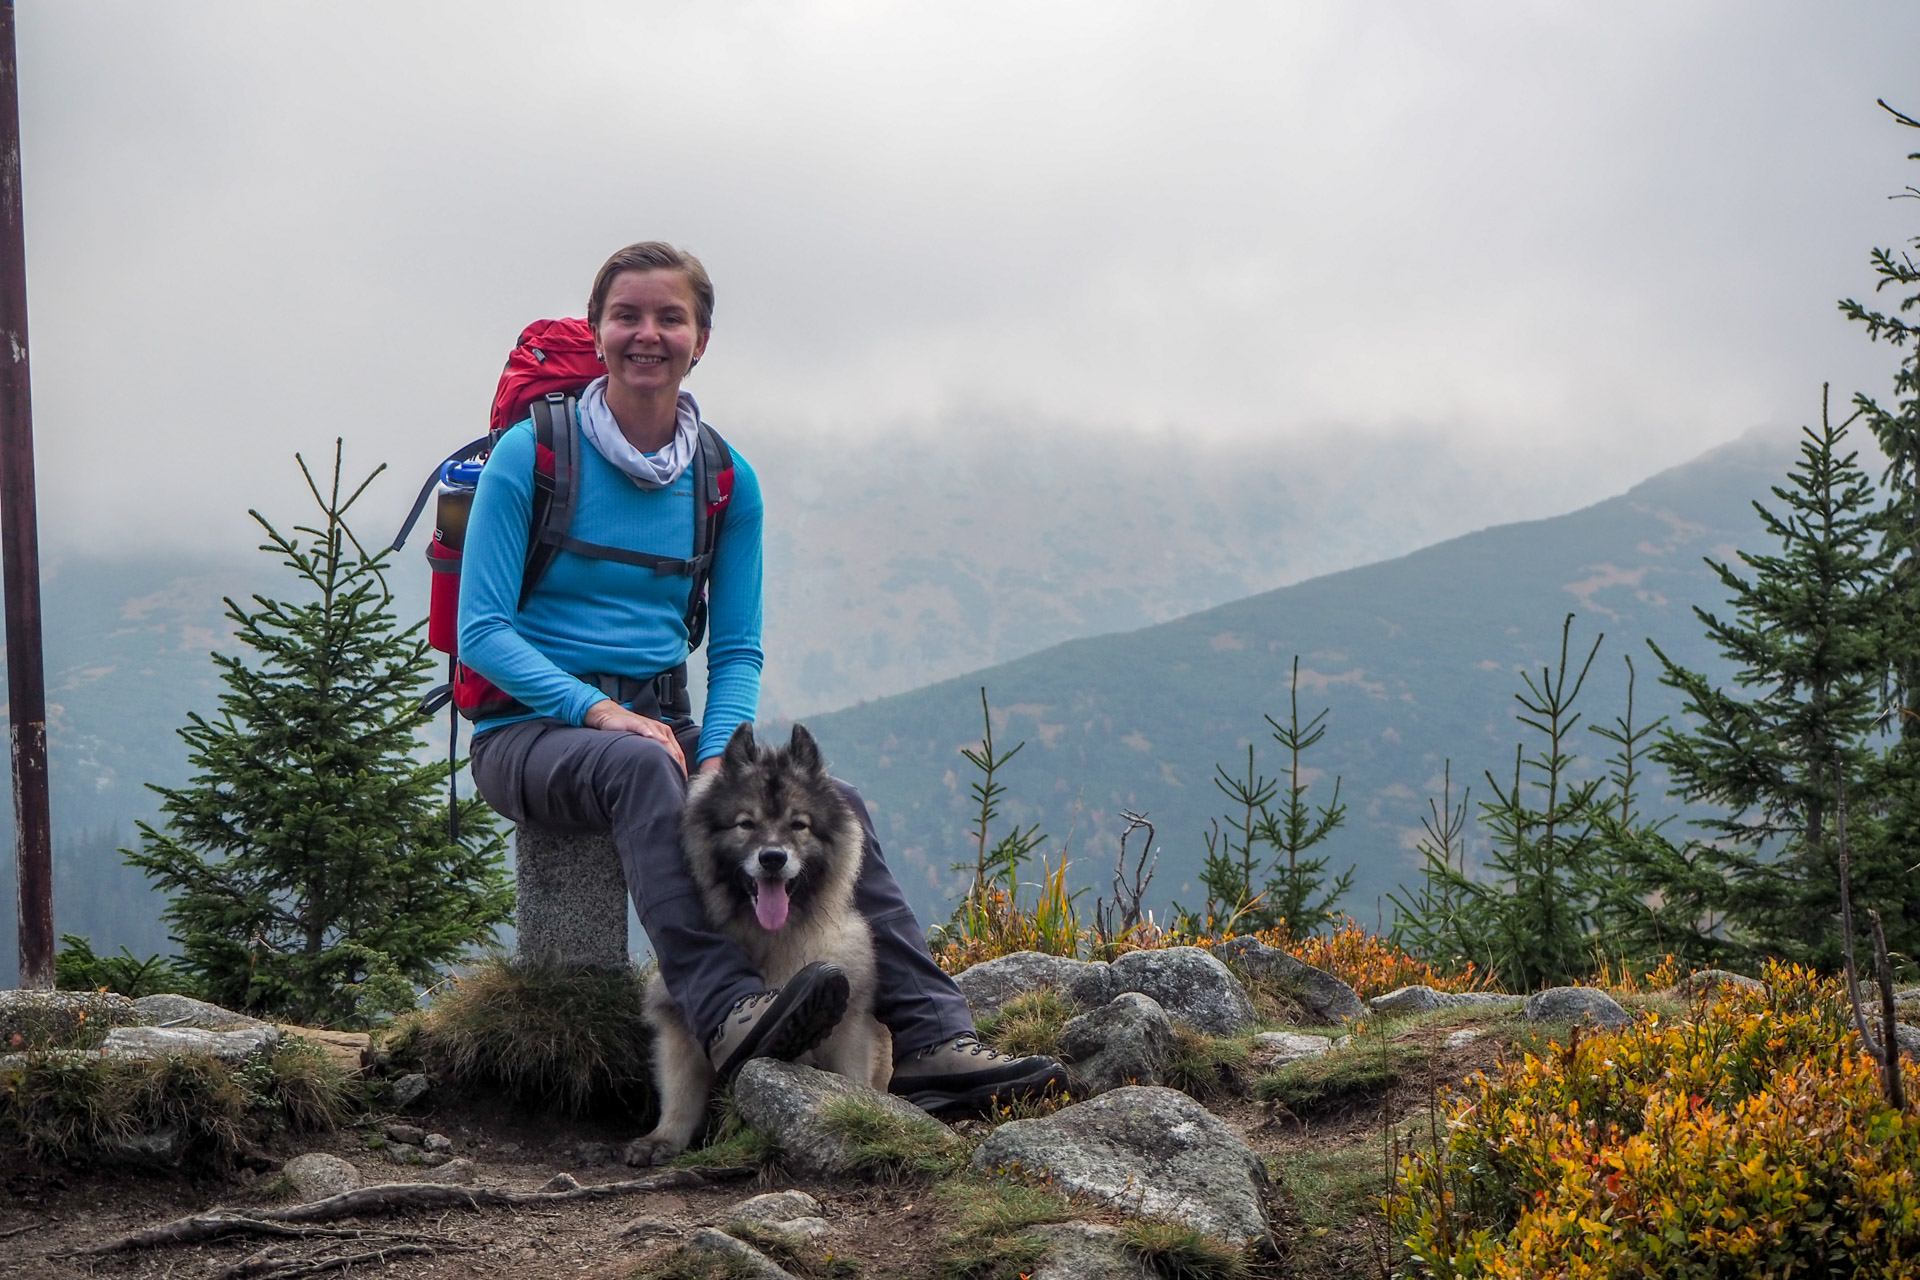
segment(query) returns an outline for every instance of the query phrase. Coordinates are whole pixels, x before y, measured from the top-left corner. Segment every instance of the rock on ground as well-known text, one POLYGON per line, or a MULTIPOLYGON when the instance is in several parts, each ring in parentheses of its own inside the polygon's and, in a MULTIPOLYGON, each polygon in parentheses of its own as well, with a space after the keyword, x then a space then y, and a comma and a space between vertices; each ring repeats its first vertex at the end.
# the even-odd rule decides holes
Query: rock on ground
POLYGON ((132 1001, 115 993, 0 989, 0 1050, 11 1048, 33 1048, 49 1043, 69 1045, 80 1039, 91 1028, 122 1026, 137 1021, 132 1001))
POLYGON ((261 1054, 269 1053, 280 1044, 281 1035, 277 1028, 262 1024, 251 1027, 226 1031, 211 1031, 185 1027, 167 1028, 152 1026, 118 1027, 108 1033, 101 1050, 109 1056, 144 1059, 176 1055, 208 1055, 227 1062, 240 1062, 261 1054))
POLYGON ((697 1229, 688 1237, 687 1244, 689 1248, 718 1255, 727 1260, 731 1268, 729 1274, 738 1274, 749 1280, 794 1280, 793 1276, 756 1248, 719 1230, 710 1227, 697 1229))
POLYGON ((976 1019, 992 1014, 1013 998, 1046 986, 1060 991, 1083 1010, 1106 1004, 1116 992, 1110 969, 1106 962, 1089 962, 1028 951, 1011 953, 970 967, 954 977, 966 998, 976 1019))
POLYGON ((1117 992, 1138 992, 1156 1000, 1169 1018, 1210 1035, 1223 1036, 1234 1035, 1253 1026, 1258 1018, 1243 985, 1219 959, 1195 946, 1129 952, 1117 958, 1110 966, 1117 992))
POLYGON ((1448 993, 1423 985, 1410 985, 1373 998, 1368 1003, 1375 1013, 1399 1015, 1426 1012, 1430 1010, 1487 1007, 1508 1007, 1522 1004, 1522 996, 1488 992, 1448 993))
POLYGON ((790 1190, 754 1196, 733 1206, 720 1215, 719 1224, 723 1229, 756 1228, 800 1241, 815 1239, 825 1234, 828 1228, 818 1201, 804 1191, 790 1190))
POLYGON ((302 1202, 315 1201, 356 1189, 362 1185, 362 1178, 355 1166, 339 1156, 321 1152, 308 1152, 288 1160, 282 1172, 302 1202))
POLYGON ((294 1037, 317 1046, 334 1066, 348 1075, 360 1075, 371 1048, 371 1035, 365 1032, 346 1032, 303 1027, 291 1024, 276 1024, 283 1035, 294 1037))
POLYGON ((1212 946, 1213 956, 1250 975, 1277 977, 1298 988, 1302 1000, 1311 1014, 1325 1024, 1335 1024, 1364 1017, 1367 1009, 1352 988, 1341 980, 1284 952, 1249 937, 1234 939, 1212 946))
POLYGON ((229 1030, 263 1025, 262 1020, 213 1004, 179 994, 156 994, 133 999, 132 1004, 137 1021, 142 1025, 161 1026, 183 1026, 209 1030, 229 1030))
POLYGON ((1452 1032, 1448 1035, 1444 1043, 1446 1048, 1450 1050, 1456 1050, 1464 1048, 1470 1045, 1480 1038, 1481 1032, 1471 1029, 1463 1029, 1452 1032))
POLYGON ((611 970, 624 969, 630 964, 625 877, 609 834, 519 826, 515 835, 517 953, 527 959, 611 970))
POLYGON ((185 1155, 189 1144, 186 1131, 179 1126, 167 1125, 148 1132, 107 1138, 100 1146, 100 1154, 108 1162, 152 1169, 172 1169, 177 1167, 185 1155))
POLYGON ((1727 987, 1750 991, 1764 990, 1765 984, 1754 978, 1720 969, 1709 969, 1695 972, 1675 983, 1669 990, 1669 994, 1682 998, 1691 997, 1702 992, 1727 987))
POLYGON ((839 1075, 797 1064, 762 1058, 749 1061, 735 1078, 732 1097, 743 1122, 769 1135, 782 1152, 785 1168, 797 1176, 835 1177, 854 1173, 855 1155, 851 1143, 833 1131, 823 1114, 829 1103, 841 1098, 855 1099, 886 1112, 940 1140, 951 1135, 947 1127, 902 1098, 879 1092, 839 1075))
POLYGON ((1322 1056, 1331 1051, 1332 1039, 1325 1036, 1287 1032, 1268 1032, 1255 1035, 1250 1050, 1251 1059, 1261 1069, 1272 1069, 1311 1057, 1322 1056))
POLYGON ((433 1179, 436 1183, 455 1185, 466 1185, 474 1182, 477 1174, 476 1168, 470 1159, 464 1158, 453 1158, 440 1165, 433 1179))
POLYGON ((1144 1262, 1126 1253, 1124 1233, 1106 1223, 1070 1222, 1031 1228, 1028 1233, 1045 1240, 1047 1252, 1040 1266, 1030 1273, 1030 1280, 1158 1280, 1158 1273, 1148 1268, 1144 1262))
POLYGON ((406 1110, 420 1103, 431 1090, 432 1083, 429 1077, 419 1073, 412 1073, 400 1077, 393 1082, 390 1091, 390 1101, 397 1110, 406 1110))
POLYGON ((1136 992, 1124 992, 1104 1006, 1070 1020, 1063 1029, 1060 1049, 1087 1093, 1099 1093, 1128 1084, 1163 1084, 1162 1074, 1173 1050, 1174 1028, 1166 1012, 1152 997, 1136 992))
POLYGON ((1529 1021, 1577 1021, 1587 1019, 1597 1026, 1610 1028, 1628 1025, 1633 1017, 1605 992, 1596 988, 1582 987, 1557 987, 1541 991, 1525 1000, 1525 1014, 1529 1021))
POLYGON ((1269 1185, 1263 1165, 1236 1131, 1182 1092, 1157 1087, 1125 1087, 1038 1119, 1007 1122, 994 1130, 978 1148, 972 1161, 975 1170, 1048 1177, 1057 1191, 1101 1200, 1141 1217, 1176 1222, 1241 1245, 1266 1235, 1265 1199, 1269 1185))

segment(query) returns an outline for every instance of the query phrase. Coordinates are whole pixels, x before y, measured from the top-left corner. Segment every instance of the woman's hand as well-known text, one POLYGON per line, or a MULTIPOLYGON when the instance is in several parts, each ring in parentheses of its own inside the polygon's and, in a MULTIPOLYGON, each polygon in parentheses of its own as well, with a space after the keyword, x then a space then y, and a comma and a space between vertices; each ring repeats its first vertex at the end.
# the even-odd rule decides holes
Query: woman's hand
POLYGON ((688 772, 683 752, 673 731, 664 722, 643 716, 610 699, 605 699, 588 708, 583 720, 585 726, 592 729, 634 733, 651 738, 663 744, 684 774, 688 772))

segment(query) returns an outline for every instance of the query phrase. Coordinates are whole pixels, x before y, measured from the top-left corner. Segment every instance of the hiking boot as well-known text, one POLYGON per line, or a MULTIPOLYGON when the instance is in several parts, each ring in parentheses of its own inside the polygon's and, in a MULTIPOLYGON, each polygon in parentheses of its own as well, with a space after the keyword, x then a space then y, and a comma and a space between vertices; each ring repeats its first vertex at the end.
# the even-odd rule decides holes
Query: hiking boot
POLYGON ((784 986, 745 997, 737 1002, 707 1044, 707 1054, 718 1076, 728 1080, 747 1060, 761 1056, 790 1061, 814 1047, 831 1032, 847 1008, 850 992, 848 977, 839 966, 826 962, 815 962, 802 967, 784 986))
POLYGON ((896 1064, 888 1089, 931 1113, 982 1106, 995 1100, 1024 1097, 1067 1082, 1064 1068, 1054 1059, 1045 1055, 1014 1056, 1001 1053, 980 1042, 975 1033, 970 1031, 912 1054, 896 1064))

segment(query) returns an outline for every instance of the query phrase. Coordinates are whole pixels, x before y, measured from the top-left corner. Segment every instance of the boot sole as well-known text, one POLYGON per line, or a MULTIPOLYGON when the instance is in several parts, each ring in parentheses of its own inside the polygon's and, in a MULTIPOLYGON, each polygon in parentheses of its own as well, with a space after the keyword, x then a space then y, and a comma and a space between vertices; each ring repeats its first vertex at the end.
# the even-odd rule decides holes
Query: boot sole
POLYGON ((850 998, 850 983, 845 973, 836 965, 820 962, 806 967, 785 985, 752 1033, 716 1071, 724 1079, 729 1079, 748 1061, 759 1056, 788 1061, 808 1051, 829 1035, 844 1014, 850 998))

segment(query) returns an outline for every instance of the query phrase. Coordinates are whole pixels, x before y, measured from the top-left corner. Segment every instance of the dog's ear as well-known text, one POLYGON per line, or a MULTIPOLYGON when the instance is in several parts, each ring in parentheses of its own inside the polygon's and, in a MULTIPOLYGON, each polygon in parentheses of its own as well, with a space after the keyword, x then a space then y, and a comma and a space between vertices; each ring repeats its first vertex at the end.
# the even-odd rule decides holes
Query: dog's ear
POLYGON ((801 724, 796 723, 793 727, 789 745, 789 757, 795 766, 812 773, 824 773, 824 765, 818 745, 811 733, 801 724))
POLYGON ((752 766, 756 759, 756 743, 750 722, 742 722, 733 733, 722 756, 722 770, 731 773, 743 772, 752 766))

